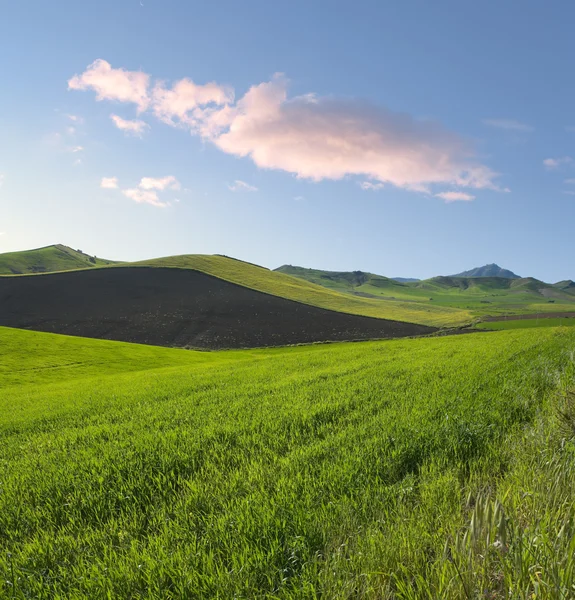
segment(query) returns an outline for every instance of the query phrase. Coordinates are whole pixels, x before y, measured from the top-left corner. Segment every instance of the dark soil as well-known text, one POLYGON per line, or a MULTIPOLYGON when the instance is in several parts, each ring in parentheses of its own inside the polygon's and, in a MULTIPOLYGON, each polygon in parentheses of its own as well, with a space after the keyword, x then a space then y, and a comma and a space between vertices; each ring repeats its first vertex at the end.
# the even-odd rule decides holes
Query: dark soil
POLYGON ((190 270, 165 268, 126 267, 15 277, 0 277, 0 325, 63 334, 174 347, 217 348, 257 347, 326 341, 343 341, 414 336, 432 333, 437 330, 425 326, 339 313, 280 298, 239 286, 202 273, 190 270))
POLYGON ((553 318, 564 318, 575 317, 575 312, 544 312, 540 313, 534 314, 512 315, 502 316, 489 317, 485 317, 480 320, 483 322, 493 322, 509 320, 518 320, 533 319, 540 318, 538 319, 553 318))

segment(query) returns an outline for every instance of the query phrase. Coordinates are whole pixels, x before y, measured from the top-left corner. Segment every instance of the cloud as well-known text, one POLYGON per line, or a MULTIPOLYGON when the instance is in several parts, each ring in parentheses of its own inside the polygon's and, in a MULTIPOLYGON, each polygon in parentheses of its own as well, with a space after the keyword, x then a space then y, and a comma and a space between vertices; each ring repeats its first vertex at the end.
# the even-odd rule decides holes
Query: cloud
POLYGON ((75 146, 70 148, 69 147, 69 152, 74 153, 82 152, 85 149, 81 146, 75 146))
POLYGON ((118 189, 118 178, 116 177, 103 177, 101 180, 100 187, 104 189, 118 189))
POLYGON ((117 115, 113 114, 110 117, 114 123, 117 128, 125 132, 136 136, 141 137, 149 127, 147 123, 141 120, 126 120, 117 115))
POLYGON ((122 189, 122 193, 127 197, 138 203, 143 203, 152 205, 157 207, 164 208, 169 206, 170 204, 167 202, 160 201, 157 192, 152 190, 145 190, 138 188, 122 189))
POLYGON ((510 131, 520 132, 524 132, 526 133, 534 131, 533 127, 524 123, 511 119, 484 119, 482 122, 486 125, 497 128, 510 131))
POLYGON ((565 178, 564 183, 572 185, 575 184, 575 179, 571 178, 570 179, 566 179, 565 178))
POLYGON ((386 184, 380 183, 373 183, 368 181, 364 181, 360 183, 359 184, 362 190, 369 191, 377 191, 384 188, 386 184))
POLYGON ((100 58, 91 64, 82 74, 73 76, 68 82, 68 88, 72 90, 95 90, 97 101, 112 100, 123 102, 135 103, 140 111, 145 110, 149 104, 148 90, 150 79, 149 75, 140 71, 128 71, 122 68, 116 69, 111 67, 110 63, 100 58))
POLYGON ((558 158, 548 158, 543 161, 544 166, 549 170, 555 170, 564 165, 569 165, 575 163, 574 159, 568 156, 558 158))
POLYGON ((82 164, 82 159, 79 158, 77 159, 73 162, 73 166, 78 166, 82 164))
MULTIPOLYGON (((167 190, 177 190, 181 189, 180 183, 174 176, 171 175, 160 178, 142 177, 137 187, 124 189, 121 190, 122 194, 128 198, 138 203, 150 205, 161 208, 169 207, 171 203, 160 199, 158 193, 167 190)), ((101 179, 100 187, 106 189, 119 189, 118 177, 105 177, 101 179)), ((173 201, 179 203, 179 199, 173 201)))
POLYGON ((77 115, 67 114, 69 115, 66 115, 71 121, 75 123, 82 124, 84 123, 84 119, 81 117, 77 115))
POLYGON ((456 186, 463 188, 501 190, 495 181, 497 174, 476 158, 473 148, 467 140, 435 123, 418 120, 407 114, 399 113, 362 101, 310 94, 289 98, 287 92, 288 82, 280 73, 270 81, 253 86, 236 102, 232 88, 212 82, 201 86, 188 79, 178 80, 170 87, 160 80, 152 85, 150 76, 144 72, 112 68, 110 64, 100 59, 69 81, 70 89, 94 89, 98 100, 106 99, 134 103, 140 112, 148 109, 161 121, 175 127, 184 128, 210 142, 227 154, 249 158, 260 168, 281 170, 312 181, 335 180, 351 177, 368 178, 373 185, 388 184, 405 189, 429 193, 438 186, 456 186))
POLYGON ((258 188, 240 180, 235 180, 233 185, 228 185, 228 189, 234 192, 254 192, 258 191, 258 188))
POLYGON ((463 192, 449 191, 435 194, 436 197, 443 199, 447 203, 458 201, 473 201, 476 197, 473 195, 463 192))
POLYGON ((300 195, 293 197, 293 200, 297 202, 301 202, 305 201, 305 197, 300 195))
POLYGON ((160 178, 156 178, 146 177, 142 178, 138 186, 140 188, 144 190, 163 190, 167 189, 176 190, 180 190, 181 186, 177 179, 171 175, 160 178))
POLYGON ((200 127, 205 118, 205 109, 199 108, 211 104, 219 106, 232 103, 234 99, 234 93, 232 89, 225 86, 221 86, 214 82, 203 85, 195 84, 191 79, 183 79, 176 82, 171 89, 166 87, 164 83, 160 82, 155 85, 152 95, 153 111, 158 118, 165 123, 172 125, 183 124, 193 128, 200 127))

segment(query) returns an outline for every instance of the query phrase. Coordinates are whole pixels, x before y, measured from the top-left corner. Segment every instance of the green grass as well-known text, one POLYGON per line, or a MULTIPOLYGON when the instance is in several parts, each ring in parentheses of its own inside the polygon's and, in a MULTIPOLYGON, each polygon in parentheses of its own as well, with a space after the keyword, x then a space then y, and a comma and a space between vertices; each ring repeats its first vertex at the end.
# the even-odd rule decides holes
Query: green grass
POLYGON ((482 322, 475 325, 475 328, 486 330, 500 330, 519 329, 530 328, 553 327, 557 327, 561 326, 566 327, 570 327, 575 326, 575 318, 545 318, 532 319, 520 319, 504 321, 486 322, 482 322))
POLYGON ((126 263, 117 266, 138 266, 184 268, 193 269, 253 289, 306 304, 341 312, 422 324, 440 327, 453 327, 471 322, 470 312, 456 308, 427 305, 419 303, 388 300, 384 301, 369 298, 355 297, 326 288, 307 281, 245 262, 218 255, 183 255, 133 263, 126 263))
POLYGON ((333 272, 289 266, 280 267, 279 272, 306 280, 344 294, 364 294, 370 297, 388 300, 407 302, 415 302, 436 308, 440 307, 463 310, 474 317, 505 314, 524 314, 543 312, 575 311, 575 286, 571 280, 552 285, 531 278, 509 279, 494 277, 471 278, 467 277, 437 277, 417 282, 400 283, 388 278, 368 273, 358 272, 333 272))
POLYGON ((575 458, 568 410, 554 409, 573 380, 575 329, 549 328, 448 337, 214 353, 187 352, 0 329, 1 363, 13 365, 0 373, 0 597, 33 598, 560 598, 558 591, 573 585, 575 458))
POLYGON ((78 250, 74 250, 64 245, 53 245, 33 250, 0 254, 0 274, 7 275, 63 271, 107 265, 113 262, 90 256, 78 250))

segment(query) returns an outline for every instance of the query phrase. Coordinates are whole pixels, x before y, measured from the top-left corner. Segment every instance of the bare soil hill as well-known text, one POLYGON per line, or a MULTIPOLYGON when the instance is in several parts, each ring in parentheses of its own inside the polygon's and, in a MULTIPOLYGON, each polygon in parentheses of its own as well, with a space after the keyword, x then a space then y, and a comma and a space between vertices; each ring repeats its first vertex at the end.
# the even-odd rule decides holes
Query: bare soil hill
POLYGON ((13 277, 0 277, 0 325, 57 333, 165 346, 205 348, 228 348, 255 347, 326 341, 336 341, 402 337, 428 334, 437 330, 427 326, 341 313, 303 304, 250 289, 193 270, 169 268, 126 267, 119 269, 94 269, 61 273, 13 277))

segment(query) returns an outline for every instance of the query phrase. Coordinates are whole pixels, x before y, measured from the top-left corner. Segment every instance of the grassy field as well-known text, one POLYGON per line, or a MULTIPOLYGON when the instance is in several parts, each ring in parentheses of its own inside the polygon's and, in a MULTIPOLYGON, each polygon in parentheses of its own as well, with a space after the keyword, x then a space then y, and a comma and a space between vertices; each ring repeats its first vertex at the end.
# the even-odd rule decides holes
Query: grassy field
POLYGON ((476 317, 487 315, 514 314, 525 314, 540 312, 572 311, 575 307, 575 284, 570 281, 548 284, 531 278, 507 279, 496 277, 469 278, 457 277, 435 277, 424 281, 401 283, 382 276, 360 272, 334 272, 288 266, 283 266, 278 271, 323 286, 331 290, 348 294, 364 294, 369 297, 391 300, 422 303, 435 308, 440 307, 463 310, 476 317))
POLYGON ((456 308, 428 305, 420 303, 388 300, 383 302, 377 299, 356 297, 320 286, 302 279, 260 267, 249 263, 218 255, 184 255, 124 264, 128 266, 150 266, 194 269, 243 286, 273 295, 335 311, 442 327, 453 327, 471 322, 470 312, 456 308))
POLYGON ((530 328, 553 327, 570 327, 575 326, 575 318, 537 318, 535 319, 521 319, 505 321, 487 322, 478 323, 475 327, 479 329, 488 330, 500 330, 521 329, 530 328))
POLYGON ((574 378, 575 329, 549 328, 448 337, 212 353, 152 348, 0 328, 0 598, 399 598, 570 598, 574 592, 575 496, 575 409, 566 393, 574 378))
POLYGON ((0 274, 9 275, 73 270, 113 264, 110 261, 91 256, 63 245, 53 245, 37 249, 21 252, 6 253, 0 254, 0 274))

